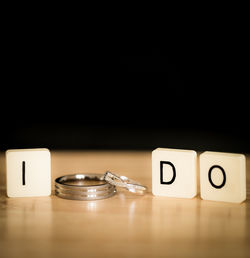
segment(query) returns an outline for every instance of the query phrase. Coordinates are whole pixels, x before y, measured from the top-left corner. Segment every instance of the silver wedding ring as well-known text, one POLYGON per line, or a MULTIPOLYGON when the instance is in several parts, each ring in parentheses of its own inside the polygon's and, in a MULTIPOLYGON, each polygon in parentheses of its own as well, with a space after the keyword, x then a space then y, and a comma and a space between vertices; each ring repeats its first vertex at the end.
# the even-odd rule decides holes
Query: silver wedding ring
POLYGON ((116 187, 122 187, 133 193, 141 195, 145 194, 147 190, 147 187, 124 176, 120 176, 108 171, 104 174, 77 174, 67 175, 59 177, 55 180, 55 194, 59 197, 66 199, 77 200, 97 200, 107 198, 113 196, 116 192, 116 187))
POLYGON ((97 200, 107 198, 113 196, 116 192, 116 187, 104 180, 104 174, 73 174, 71 175, 67 175, 59 177, 55 180, 55 194, 59 197, 66 199, 77 200, 97 200))
POLYGON ((142 185, 141 184, 130 179, 125 176, 120 176, 110 172, 111 171, 107 171, 104 175, 104 180, 114 186, 126 188, 130 192, 142 195, 146 193, 147 189, 147 187, 142 185))

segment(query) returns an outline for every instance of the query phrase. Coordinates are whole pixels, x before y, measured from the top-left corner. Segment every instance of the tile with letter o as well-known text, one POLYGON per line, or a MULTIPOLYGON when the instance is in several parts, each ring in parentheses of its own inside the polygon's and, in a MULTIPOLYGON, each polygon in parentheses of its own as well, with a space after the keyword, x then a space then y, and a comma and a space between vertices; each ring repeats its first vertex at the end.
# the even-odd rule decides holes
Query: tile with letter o
POLYGON ((156 148, 152 153, 152 193, 157 196, 163 196, 183 198, 194 198, 197 194, 197 153, 192 150, 184 150, 164 148, 156 148))
POLYGON ((239 203, 244 201, 246 198, 246 163, 245 156, 242 154, 227 153, 217 152, 210 152, 206 151, 200 155, 200 182, 201 198, 205 200, 219 201, 239 203))
POLYGON ((17 197, 40 196, 49 196, 51 193, 51 159, 49 149, 15 149, 6 151, 6 159, 7 193, 8 197, 17 197))

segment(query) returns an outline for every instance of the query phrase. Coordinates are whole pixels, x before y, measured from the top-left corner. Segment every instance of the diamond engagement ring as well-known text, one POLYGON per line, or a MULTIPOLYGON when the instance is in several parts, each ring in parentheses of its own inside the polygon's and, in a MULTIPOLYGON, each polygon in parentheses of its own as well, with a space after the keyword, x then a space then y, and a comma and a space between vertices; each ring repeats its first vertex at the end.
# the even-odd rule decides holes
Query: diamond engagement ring
POLYGON ((107 171, 104 175, 103 179, 110 184, 114 186, 126 188, 130 192, 142 195, 146 193, 147 189, 147 187, 142 185, 141 184, 130 179, 125 176, 120 176, 110 172, 111 171, 107 171))

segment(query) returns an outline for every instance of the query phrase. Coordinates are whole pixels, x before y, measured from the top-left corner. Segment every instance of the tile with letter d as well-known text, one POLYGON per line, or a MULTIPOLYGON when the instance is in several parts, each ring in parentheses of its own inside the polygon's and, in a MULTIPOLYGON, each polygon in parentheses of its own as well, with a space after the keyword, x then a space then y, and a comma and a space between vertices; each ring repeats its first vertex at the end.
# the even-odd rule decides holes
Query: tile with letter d
POLYGON ((7 195, 10 197, 17 197, 40 196, 49 196, 51 193, 51 164, 50 151, 47 149, 15 149, 11 150, 6 150, 6 162, 7 184, 7 195))
POLYGON ((192 150, 185 150, 162 148, 156 148, 152 153, 152 193, 157 196, 163 196, 185 198, 193 198, 197 193, 197 153, 192 150))
POLYGON ((201 198, 205 200, 221 201, 238 203, 243 202, 246 198, 246 163, 245 156, 242 154, 225 153, 217 152, 210 152, 206 151, 200 155, 200 182, 201 198))

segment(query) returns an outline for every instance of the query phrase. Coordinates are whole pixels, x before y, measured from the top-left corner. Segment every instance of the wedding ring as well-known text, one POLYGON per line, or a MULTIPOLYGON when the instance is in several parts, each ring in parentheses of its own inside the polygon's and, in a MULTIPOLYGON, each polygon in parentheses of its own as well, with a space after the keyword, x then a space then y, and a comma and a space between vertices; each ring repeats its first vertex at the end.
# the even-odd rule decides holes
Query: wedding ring
POLYGON ((110 172, 111 171, 107 171, 104 175, 104 180, 108 182, 110 184, 114 186, 126 188, 130 192, 142 195, 147 191, 147 187, 142 185, 141 184, 130 179, 124 176, 120 176, 110 172))
POLYGON ((97 200, 107 198, 113 196, 116 192, 116 187, 108 183, 104 178, 103 174, 74 174, 70 175, 59 177, 55 180, 55 192, 56 196, 67 199, 76 200, 97 200))

